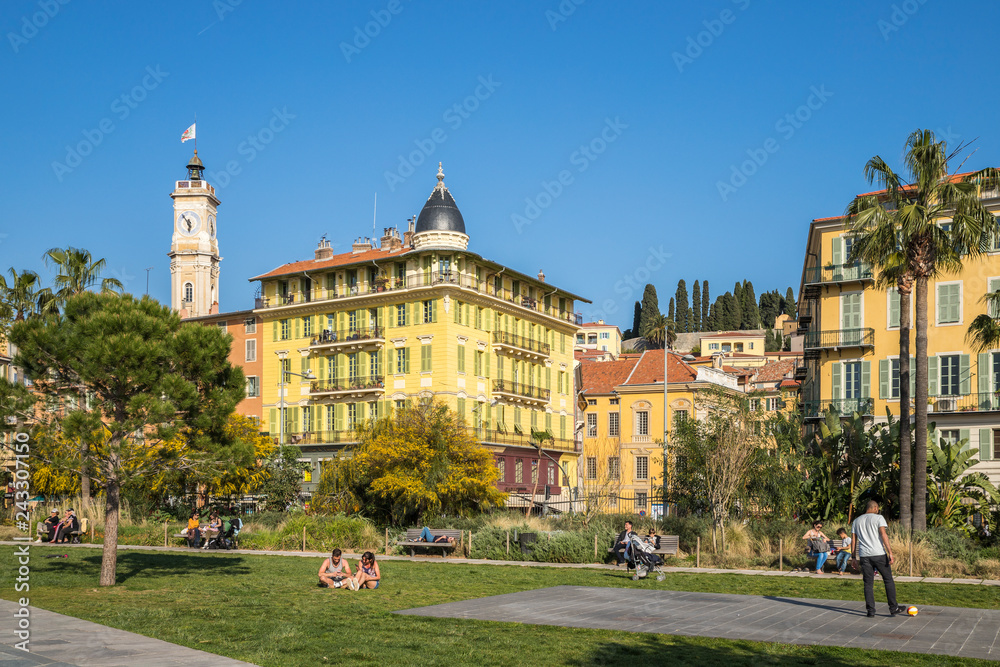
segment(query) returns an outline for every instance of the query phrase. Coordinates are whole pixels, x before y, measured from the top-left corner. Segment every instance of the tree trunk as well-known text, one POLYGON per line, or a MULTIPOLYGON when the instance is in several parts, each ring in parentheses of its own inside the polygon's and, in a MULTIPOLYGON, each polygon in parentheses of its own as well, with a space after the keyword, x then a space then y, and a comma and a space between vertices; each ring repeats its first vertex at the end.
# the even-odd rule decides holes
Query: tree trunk
POLYGON ((89 443, 83 442, 81 446, 81 471, 80 480, 81 496, 85 505, 91 496, 91 479, 88 468, 89 450, 89 443))
POLYGON ((920 276, 916 279, 915 298, 916 332, 915 339, 915 362, 916 368, 914 416, 915 416, 913 446, 915 451, 913 476, 912 531, 926 531, 927 458, 928 423, 927 419, 928 403, 928 377, 927 356, 928 338, 927 334, 928 318, 928 277, 920 276))
POLYGON ((912 460, 910 410, 910 374, 914 371, 910 367, 910 315, 912 292, 912 280, 907 283, 899 286, 900 308, 899 355, 900 407, 900 458, 899 495, 900 521, 903 527, 909 531, 912 527, 912 460))
POLYGON ((116 584, 117 547, 120 506, 120 481, 112 475, 108 478, 105 491, 106 500, 105 521, 105 530, 100 578, 100 586, 112 586, 116 584))

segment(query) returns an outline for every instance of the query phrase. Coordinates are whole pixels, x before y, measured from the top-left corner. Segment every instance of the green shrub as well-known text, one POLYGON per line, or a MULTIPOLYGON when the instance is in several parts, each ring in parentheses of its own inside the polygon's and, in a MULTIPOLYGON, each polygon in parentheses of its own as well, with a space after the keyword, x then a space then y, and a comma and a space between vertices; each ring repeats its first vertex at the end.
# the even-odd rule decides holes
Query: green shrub
POLYGON ((977 556, 977 550, 975 545, 965 534, 958 531, 942 527, 933 527, 918 537, 931 544, 938 557, 959 559, 971 564, 977 556))

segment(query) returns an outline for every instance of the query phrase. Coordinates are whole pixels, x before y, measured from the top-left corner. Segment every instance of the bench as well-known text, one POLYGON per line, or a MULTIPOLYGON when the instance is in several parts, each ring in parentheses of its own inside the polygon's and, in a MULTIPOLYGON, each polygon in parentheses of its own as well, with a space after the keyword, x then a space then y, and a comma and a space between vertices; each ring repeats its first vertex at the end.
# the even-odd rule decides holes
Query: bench
POLYGON ((440 548, 444 557, 446 550, 454 549, 461 540, 463 531, 454 529, 431 529, 431 533, 435 538, 441 536, 453 538, 454 542, 427 542, 418 540, 423 529, 407 529, 405 539, 399 542, 400 545, 408 548, 410 552, 411 557, 416 555, 415 548, 440 548))
MULTIPOLYGON (((843 546, 843 539, 833 539, 828 541, 831 546, 829 554, 833 558, 829 558, 824 565, 831 562, 835 562, 835 556, 834 551, 840 550, 843 546)), ((815 559, 817 554, 808 547, 806 547, 806 555, 810 558, 815 559)), ((813 572, 816 568, 812 568, 813 572)))
MULTIPOLYGON (((89 518, 83 518, 79 520, 79 529, 68 533, 71 539, 70 542, 76 544, 81 542, 80 537, 88 532, 89 526, 89 518)), ((48 528, 44 522, 38 522, 36 526, 36 534, 39 538, 48 536, 48 528)))
MULTIPOLYGON (((679 548, 679 536, 675 535, 658 536, 658 547, 651 552, 660 556, 673 555, 677 555, 679 548)), ((614 547, 608 548, 608 553, 614 553, 614 547)))

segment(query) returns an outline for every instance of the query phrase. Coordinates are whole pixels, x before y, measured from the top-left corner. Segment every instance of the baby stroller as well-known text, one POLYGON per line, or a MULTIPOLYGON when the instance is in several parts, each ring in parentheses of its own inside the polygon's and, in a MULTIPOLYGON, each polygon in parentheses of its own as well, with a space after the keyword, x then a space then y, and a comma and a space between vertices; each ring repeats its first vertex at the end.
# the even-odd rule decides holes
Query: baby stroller
POLYGON ((663 564, 663 560, 657 555, 653 553, 655 546, 644 541, 639 535, 632 533, 626 546, 625 555, 627 569, 635 568, 635 573, 632 578, 635 582, 655 572, 657 581, 665 581, 665 574, 659 571, 658 567, 663 564))
POLYGON ((238 517, 234 517, 224 524, 224 530, 212 537, 207 544, 207 549, 219 549, 223 550, 238 549, 238 535, 242 527, 242 521, 238 517))

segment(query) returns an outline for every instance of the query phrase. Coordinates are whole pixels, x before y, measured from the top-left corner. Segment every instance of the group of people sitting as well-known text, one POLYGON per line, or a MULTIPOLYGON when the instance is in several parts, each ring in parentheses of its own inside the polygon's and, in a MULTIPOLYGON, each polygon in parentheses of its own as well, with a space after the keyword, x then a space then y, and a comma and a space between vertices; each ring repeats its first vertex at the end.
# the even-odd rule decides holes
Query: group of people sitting
MULTIPOLYGON (((66 510, 65 515, 60 519, 58 509, 52 509, 48 518, 44 521, 47 531, 47 542, 54 543, 64 543, 72 541, 77 541, 80 539, 73 534, 80 530, 80 524, 73 508, 66 510)), ((43 541, 40 536, 39 541, 43 541)))
POLYGON ((338 548, 334 548, 330 557, 324 560, 318 572, 319 580, 318 587, 335 589, 340 588, 356 591, 362 588, 377 589, 381 580, 380 571, 373 552, 366 550, 358 563, 356 572, 352 572, 351 568, 346 559, 342 557, 342 551, 338 548))
POLYGON ((224 523, 218 511, 213 509, 209 515, 207 524, 202 524, 198 510, 192 511, 185 534, 189 548, 196 548, 207 549, 209 541, 222 531, 224 523))
MULTIPOLYGON (((619 566, 626 562, 629 558, 627 552, 630 541, 635 534, 633 531, 633 525, 631 521, 626 521, 624 530, 617 537, 612 547, 613 552, 616 559, 616 565, 619 566)), ((642 537, 642 541, 652 546, 654 549, 659 548, 659 536, 655 533, 655 529, 650 528, 647 535, 642 537)), ((656 560, 663 561, 657 555, 656 560)))
POLYGON ((802 539, 806 541, 808 556, 816 558, 816 574, 822 574, 824 565, 831 554, 835 554, 838 575, 844 575, 850 561, 852 540, 844 528, 839 528, 836 533, 842 541, 842 546, 838 549, 833 548, 830 540, 822 531, 823 524, 820 520, 813 523, 813 528, 806 532, 802 539))

